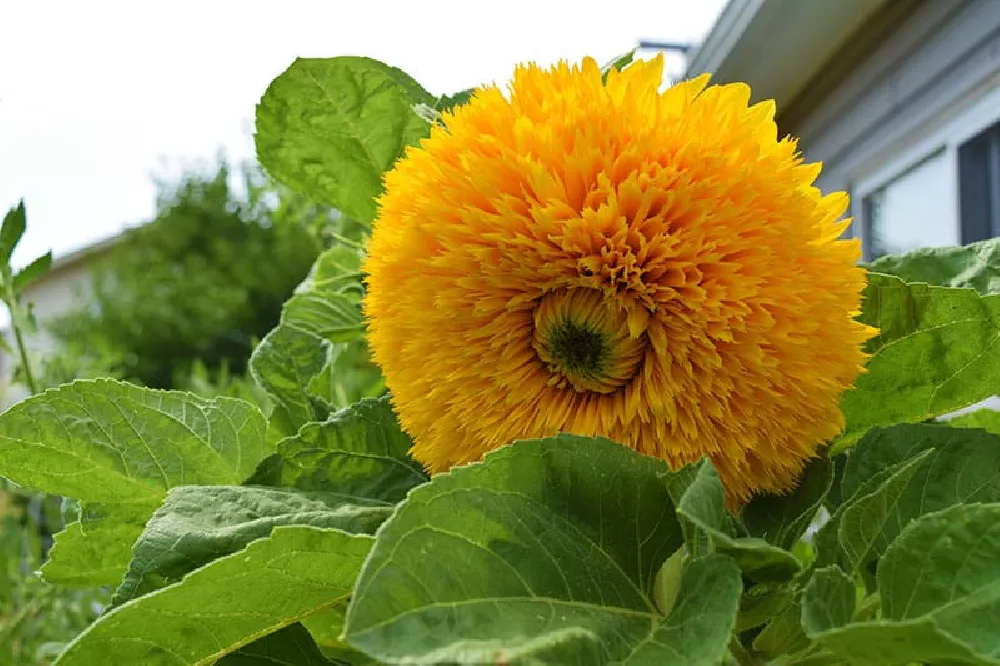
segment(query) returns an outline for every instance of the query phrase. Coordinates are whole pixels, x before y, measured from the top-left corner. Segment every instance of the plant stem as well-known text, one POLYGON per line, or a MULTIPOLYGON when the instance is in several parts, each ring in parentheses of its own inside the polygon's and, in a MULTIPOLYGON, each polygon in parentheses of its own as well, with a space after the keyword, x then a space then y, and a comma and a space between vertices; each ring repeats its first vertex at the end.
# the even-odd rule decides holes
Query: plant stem
POLYGON ((32 396, 37 393, 37 388, 20 324, 21 319, 20 306, 16 298, 13 287, 13 281, 9 273, 4 276, 5 296, 10 312, 11 324, 19 354, 28 390, 32 396))

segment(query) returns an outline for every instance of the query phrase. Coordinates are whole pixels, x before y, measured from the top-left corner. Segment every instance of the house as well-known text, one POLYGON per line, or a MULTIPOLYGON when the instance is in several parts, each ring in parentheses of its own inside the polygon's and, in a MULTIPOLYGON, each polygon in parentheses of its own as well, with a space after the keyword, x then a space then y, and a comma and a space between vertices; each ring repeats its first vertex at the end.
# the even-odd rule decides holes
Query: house
MULTIPOLYGON (((22 294, 22 301, 32 304, 33 311, 40 325, 37 332, 25 338, 25 342, 31 356, 40 357, 54 350, 56 343, 46 330, 43 323, 73 310, 86 300, 93 286, 93 268, 107 256, 123 237, 116 236, 95 243, 56 259, 47 273, 26 288, 22 294)), ((15 352, 13 356, 0 350, 0 412, 27 395, 26 388, 12 382, 13 373, 18 363, 14 338, 7 322, 0 333, 15 352)))
POLYGON ((710 71, 715 82, 745 81, 751 85, 755 100, 775 99, 780 132, 800 137, 799 146, 808 162, 823 161, 824 169, 816 184, 824 191, 846 190, 851 195, 854 223, 850 232, 862 240, 866 260, 919 247, 963 244, 1000 235, 1000 0, 730 0, 701 45, 688 56, 687 77, 710 71))

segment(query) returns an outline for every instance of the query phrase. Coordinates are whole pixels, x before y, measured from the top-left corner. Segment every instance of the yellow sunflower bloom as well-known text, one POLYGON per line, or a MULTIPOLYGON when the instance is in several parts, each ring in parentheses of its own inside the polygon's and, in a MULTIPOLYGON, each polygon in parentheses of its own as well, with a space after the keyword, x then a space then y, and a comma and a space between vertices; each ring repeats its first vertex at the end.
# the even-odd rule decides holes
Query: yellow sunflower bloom
POLYGON ((749 106, 750 90, 742 84, 707 87, 707 75, 661 90, 662 58, 610 73, 604 84, 597 64, 518 67, 507 95, 496 87, 481 88, 388 173, 368 251, 366 313, 374 358, 384 373, 402 424, 414 439, 413 456, 434 473, 478 458, 513 440, 566 432, 605 436, 677 466, 708 456, 716 465, 732 502, 739 503, 758 491, 785 491, 793 487, 806 461, 844 426, 838 399, 863 369, 862 345, 873 330, 854 321, 865 279, 858 240, 840 240, 848 198, 843 192, 824 196, 812 185, 821 167, 802 163, 793 138, 778 139, 772 101, 749 106))

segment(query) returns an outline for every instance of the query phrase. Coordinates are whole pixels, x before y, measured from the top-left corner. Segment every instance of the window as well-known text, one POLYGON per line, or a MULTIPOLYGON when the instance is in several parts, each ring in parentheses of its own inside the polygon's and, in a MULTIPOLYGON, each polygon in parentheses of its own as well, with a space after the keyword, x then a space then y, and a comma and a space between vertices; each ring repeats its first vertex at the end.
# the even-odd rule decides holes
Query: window
POLYGON ((971 243, 1000 235, 1000 122, 959 145, 958 153, 960 226, 962 243, 971 243))
POLYGON ((959 244, 958 230, 954 224, 952 201, 948 188, 952 182, 952 166, 945 150, 941 149, 928 156, 863 198, 862 203, 864 226, 863 232, 866 260, 872 260, 887 254, 896 254, 922 247, 959 244))

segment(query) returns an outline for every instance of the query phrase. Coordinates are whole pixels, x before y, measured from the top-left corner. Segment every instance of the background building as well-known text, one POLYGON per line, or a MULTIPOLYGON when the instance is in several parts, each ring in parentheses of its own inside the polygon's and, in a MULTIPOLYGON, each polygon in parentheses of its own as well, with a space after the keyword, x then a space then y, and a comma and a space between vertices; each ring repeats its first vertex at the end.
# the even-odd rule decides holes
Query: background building
POLYGON ((1000 235, 1000 2, 991 0, 730 0, 701 46, 690 55, 687 76, 710 71, 718 82, 747 81, 757 99, 776 99, 780 131, 798 136, 806 160, 825 163, 818 185, 823 191, 846 190, 852 195, 853 234, 862 238, 866 259, 926 246, 963 244, 1000 235))

